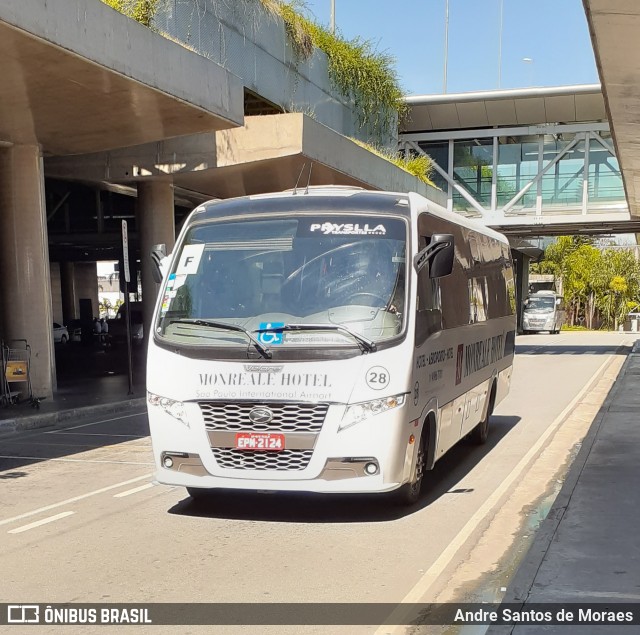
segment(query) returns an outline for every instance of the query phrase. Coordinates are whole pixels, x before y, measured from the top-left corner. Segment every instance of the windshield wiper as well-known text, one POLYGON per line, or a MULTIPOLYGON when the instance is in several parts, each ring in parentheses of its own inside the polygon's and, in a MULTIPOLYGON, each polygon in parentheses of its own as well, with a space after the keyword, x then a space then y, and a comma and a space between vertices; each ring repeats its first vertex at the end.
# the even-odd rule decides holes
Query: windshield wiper
POLYGON ((262 356, 268 359, 272 359, 272 354, 270 350, 264 346, 247 330, 242 327, 232 324, 208 320, 198 319, 181 318, 179 319, 170 320, 170 324, 177 323, 184 323, 237 332, 243 333, 247 337, 262 356))
POLYGON ((363 347, 366 352, 376 352, 377 346, 375 342, 359 334, 345 326, 341 325, 327 324, 284 324, 286 325, 271 328, 259 329, 256 332, 260 333, 265 332, 303 331, 335 331, 347 334, 357 341, 363 347))

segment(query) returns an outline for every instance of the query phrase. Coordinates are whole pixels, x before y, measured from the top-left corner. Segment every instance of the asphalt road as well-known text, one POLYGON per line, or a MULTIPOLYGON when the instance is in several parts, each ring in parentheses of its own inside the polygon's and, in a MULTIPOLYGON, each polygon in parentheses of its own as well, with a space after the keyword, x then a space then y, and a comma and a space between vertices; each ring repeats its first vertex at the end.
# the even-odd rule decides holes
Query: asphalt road
MULTIPOLYGON (((54 430, 26 432, 0 438, 0 603, 229 602, 395 603, 402 601, 433 601, 447 591, 447 600, 468 598, 469 586, 455 581, 480 579, 490 564, 479 552, 484 532, 508 501, 521 511, 550 493, 547 477, 526 478, 562 428, 561 422, 589 393, 584 389, 597 374, 627 353, 634 338, 613 332, 518 336, 512 390, 493 415, 489 443, 481 448, 462 442, 440 461, 428 478, 421 503, 408 511, 392 507, 375 497, 323 497, 307 495, 228 494, 196 506, 183 489, 153 485, 151 448, 145 413, 71 425, 54 430), (513 494, 525 480, 527 493, 513 494)), ((155 626, 126 629, 152 633, 309 633, 394 632, 389 627, 212 627, 155 626)), ((518 531, 500 531, 487 547, 497 562, 526 530, 517 510, 510 514, 518 531)), ((8 633, 122 632, 123 627, 10 627, 8 633)), ((569 436, 556 451, 552 475, 567 461, 577 440, 569 436)))

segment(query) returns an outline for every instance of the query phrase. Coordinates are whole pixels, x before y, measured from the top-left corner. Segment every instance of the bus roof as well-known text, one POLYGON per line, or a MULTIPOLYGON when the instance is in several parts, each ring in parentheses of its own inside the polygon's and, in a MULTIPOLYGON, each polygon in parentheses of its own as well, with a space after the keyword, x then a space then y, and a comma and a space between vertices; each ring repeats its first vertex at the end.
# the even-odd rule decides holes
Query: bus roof
POLYGON ((291 190, 204 202, 194 210, 194 220, 202 220, 259 213, 300 212, 300 199, 304 197, 304 211, 323 213, 336 211, 346 213, 357 213, 392 214, 410 217, 411 213, 410 199, 418 198, 420 205, 430 214, 496 239, 503 243, 509 244, 506 237, 477 221, 452 212, 414 192, 408 193, 365 190, 359 187, 332 185, 301 187, 291 190))
POLYGON ((300 200, 304 198, 304 211, 315 212, 327 212, 338 211, 347 213, 352 212, 390 213, 408 217, 410 213, 408 194, 370 191, 359 188, 333 186, 311 187, 306 194, 306 187, 288 191, 205 202, 194 210, 197 220, 220 217, 261 213, 290 212, 300 212, 300 200))

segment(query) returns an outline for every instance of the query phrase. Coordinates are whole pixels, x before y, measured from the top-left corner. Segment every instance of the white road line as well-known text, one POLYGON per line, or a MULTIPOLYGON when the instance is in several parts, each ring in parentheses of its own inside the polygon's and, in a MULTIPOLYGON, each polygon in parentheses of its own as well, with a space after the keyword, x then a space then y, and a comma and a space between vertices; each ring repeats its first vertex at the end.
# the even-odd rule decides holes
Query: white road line
POLYGON ((146 438, 150 435, 133 435, 121 434, 99 433, 89 433, 83 432, 79 433, 75 432, 57 431, 50 431, 46 434, 57 434, 79 436, 102 436, 115 437, 138 438, 146 438))
MULTIPOLYGON (((40 457, 16 455, 0 455, 0 459, 28 460, 41 461, 41 462, 48 461, 68 462, 77 463, 87 463, 110 464, 136 465, 143 466, 154 466, 153 462, 120 461, 116 460, 77 459, 65 458, 56 458, 40 457)), ((94 451, 99 448, 92 448, 86 451, 94 451)))
MULTIPOLYGON (((66 428, 61 429, 64 430, 73 430, 81 428, 100 424, 119 420, 133 417, 147 414, 146 411, 142 411, 139 413, 135 413, 98 421, 66 428)), ((44 434, 54 434, 60 432, 57 430, 48 431, 42 433, 44 434)))
POLYGON ((57 508, 66 505, 121 487, 143 480, 152 478, 153 474, 149 473, 136 478, 121 482, 71 498, 43 507, 6 519, 0 520, 0 526, 7 524, 57 508))
POLYGON ((8 533, 12 534, 16 534, 24 532, 35 528, 55 521, 69 516, 74 514, 74 511, 67 511, 32 523, 27 525, 22 526, 8 531, 8 533))
POLYGON ((557 429, 579 401, 589 392, 610 359, 609 356, 601 365, 578 395, 572 400, 538 439, 526 454, 468 521, 405 597, 391 615, 388 621, 394 625, 394 618, 399 618, 396 626, 386 625, 381 626, 376 630, 375 635, 389 635, 407 627, 401 625, 407 611, 401 604, 411 604, 420 602, 429 589, 453 559, 462 546, 467 542, 477 527, 492 511, 504 495, 521 476, 525 469, 547 440, 557 429))
POLYGON ((114 495, 115 498, 125 497, 150 488, 154 487, 155 484, 153 483, 149 483, 114 495))

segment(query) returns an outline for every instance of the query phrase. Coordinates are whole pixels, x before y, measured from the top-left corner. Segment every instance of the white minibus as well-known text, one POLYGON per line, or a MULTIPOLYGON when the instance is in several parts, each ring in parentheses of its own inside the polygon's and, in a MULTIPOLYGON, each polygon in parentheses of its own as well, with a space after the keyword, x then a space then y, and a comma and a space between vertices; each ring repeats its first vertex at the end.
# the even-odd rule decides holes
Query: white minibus
POLYGON ((559 333, 566 318, 566 313, 563 296, 560 295, 551 290, 541 290, 529 295, 524 302, 523 313, 523 334, 535 332, 547 331, 552 334, 559 333))
POLYGON ((217 488, 334 493, 393 493, 392 497, 408 505, 417 501, 426 472, 464 436, 483 444, 487 438, 490 414, 510 389, 516 326, 513 271, 508 242, 501 234, 447 210, 415 193, 375 192, 335 185, 210 202, 198 206, 185 221, 171 257, 154 250, 157 280, 162 280, 148 347, 147 394, 150 429, 159 483, 184 486, 193 497, 217 488))

